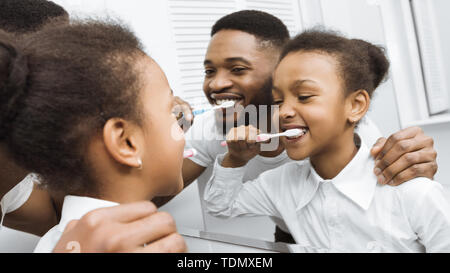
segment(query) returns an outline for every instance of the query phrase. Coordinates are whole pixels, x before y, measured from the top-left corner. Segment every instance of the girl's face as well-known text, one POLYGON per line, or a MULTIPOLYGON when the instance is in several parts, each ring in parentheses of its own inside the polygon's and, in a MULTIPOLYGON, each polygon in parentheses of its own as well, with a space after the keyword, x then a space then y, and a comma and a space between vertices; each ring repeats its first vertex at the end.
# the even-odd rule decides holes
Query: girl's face
POLYGON ((143 108, 144 119, 143 124, 145 145, 144 150, 145 154, 142 157, 142 168, 143 176, 153 188, 156 182, 156 190, 155 195, 173 195, 182 190, 183 186, 182 174, 181 174, 185 141, 183 132, 177 122, 172 110, 173 104, 173 94, 164 73, 158 65, 154 61, 145 56, 143 71, 143 83, 141 91, 141 101, 143 108))
POLYGON ((339 145, 338 139, 347 127, 345 108, 345 99, 342 82, 337 66, 336 59, 330 55, 318 52, 304 52, 300 51, 290 53, 280 62, 274 73, 273 97, 275 104, 279 106, 279 110, 275 112, 274 119, 279 119, 281 131, 297 128, 304 129, 307 133, 297 138, 290 138, 282 137, 281 140, 285 147, 290 158, 296 160, 301 160, 321 153, 325 151, 329 152, 334 150, 335 145, 339 145))

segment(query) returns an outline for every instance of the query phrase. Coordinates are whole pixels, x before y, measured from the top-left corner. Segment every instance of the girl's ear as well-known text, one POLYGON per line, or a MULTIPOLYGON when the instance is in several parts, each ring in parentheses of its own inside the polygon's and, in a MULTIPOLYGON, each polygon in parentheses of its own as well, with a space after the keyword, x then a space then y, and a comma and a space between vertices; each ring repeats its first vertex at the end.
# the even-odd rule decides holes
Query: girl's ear
POLYGON ((142 168, 142 163, 141 159, 142 151, 142 134, 139 127, 125 120, 118 118, 112 118, 107 121, 103 129, 103 139, 107 150, 111 157, 119 163, 134 168, 142 168))
POLYGON ((370 101, 370 97, 367 91, 362 89, 354 92, 347 97, 347 106, 348 111, 347 116, 347 121, 351 124, 355 124, 361 120, 368 110, 369 109, 370 101))

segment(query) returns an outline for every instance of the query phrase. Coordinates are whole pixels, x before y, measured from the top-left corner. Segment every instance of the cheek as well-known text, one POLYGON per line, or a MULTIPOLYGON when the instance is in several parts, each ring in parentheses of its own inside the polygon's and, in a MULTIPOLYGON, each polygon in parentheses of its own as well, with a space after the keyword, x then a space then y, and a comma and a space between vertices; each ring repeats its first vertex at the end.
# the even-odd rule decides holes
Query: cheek
POLYGON ((242 88, 245 93, 245 95, 247 100, 252 99, 259 95, 261 90, 264 86, 265 81, 264 81, 260 79, 267 79, 262 76, 246 75, 240 82, 239 80, 239 84, 242 88))
POLYGON ((343 105, 334 101, 330 101, 311 107, 306 111, 304 116, 307 123, 311 130, 311 134, 321 137, 325 137, 331 135, 333 131, 340 130, 345 124, 344 109, 343 105))

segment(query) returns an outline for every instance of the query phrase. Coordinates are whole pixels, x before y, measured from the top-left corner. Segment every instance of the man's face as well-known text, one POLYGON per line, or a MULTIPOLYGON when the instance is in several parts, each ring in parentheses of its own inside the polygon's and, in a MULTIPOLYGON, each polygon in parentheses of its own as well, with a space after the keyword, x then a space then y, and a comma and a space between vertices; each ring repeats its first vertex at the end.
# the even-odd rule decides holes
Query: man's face
MULTIPOLYGON (((229 100, 235 101, 237 105, 244 107, 252 104, 256 106, 263 105, 269 105, 271 101, 271 75, 277 63, 279 55, 279 51, 270 47, 262 47, 259 40, 254 36, 245 32, 234 30, 222 30, 213 35, 207 50, 204 63, 205 75, 203 89, 209 102, 214 105, 219 105, 223 102, 229 100)), ((239 114, 231 115, 226 115, 224 112, 222 121, 229 122, 239 120, 239 114)), ((226 111, 229 113, 233 111, 226 111)))

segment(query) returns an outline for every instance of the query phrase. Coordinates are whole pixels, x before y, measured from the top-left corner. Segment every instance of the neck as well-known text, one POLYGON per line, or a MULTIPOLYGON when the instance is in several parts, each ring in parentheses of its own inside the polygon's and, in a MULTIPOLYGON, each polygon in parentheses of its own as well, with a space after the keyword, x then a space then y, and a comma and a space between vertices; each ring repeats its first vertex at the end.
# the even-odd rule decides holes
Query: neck
POLYGON ((356 154, 358 150, 354 142, 354 134, 353 130, 348 130, 332 143, 322 149, 324 151, 310 157, 311 164, 312 164, 316 172, 324 179, 331 179, 337 176, 353 158, 356 154))
POLYGON ((0 176, 1 180, 0 187, 0 199, 15 186, 21 181, 25 178, 28 173, 27 171, 17 165, 11 157, 6 147, 2 144, 0 147, 0 176))
POLYGON ((100 186, 99 193, 97 196, 92 196, 92 197, 114 202, 122 204, 135 202, 145 200, 150 200, 154 198, 155 194, 147 188, 143 189, 142 186, 142 182, 137 179, 133 179, 133 177, 119 177, 115 178, 108 178, 103 181, 100 186))

